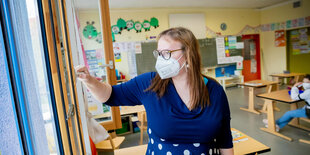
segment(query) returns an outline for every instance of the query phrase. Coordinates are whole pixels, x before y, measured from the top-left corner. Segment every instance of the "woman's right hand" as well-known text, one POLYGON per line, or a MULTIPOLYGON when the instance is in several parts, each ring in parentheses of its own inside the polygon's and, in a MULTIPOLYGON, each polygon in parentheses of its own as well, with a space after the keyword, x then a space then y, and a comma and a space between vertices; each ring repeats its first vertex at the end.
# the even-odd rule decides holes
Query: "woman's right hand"
POLYGON ((89 72, 86 66, 76 66, 75 69, 77 78, 82 81, 82 82, 87 83, 91 80, 92 77, 89 72))

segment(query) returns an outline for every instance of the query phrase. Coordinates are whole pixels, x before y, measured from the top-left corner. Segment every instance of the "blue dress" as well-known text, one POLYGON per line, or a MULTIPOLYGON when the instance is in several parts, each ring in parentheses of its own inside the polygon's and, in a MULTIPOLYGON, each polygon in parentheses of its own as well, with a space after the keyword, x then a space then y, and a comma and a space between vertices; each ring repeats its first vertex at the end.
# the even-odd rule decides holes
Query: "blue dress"
POLYGON ((216 81, 209 79, 207 83, 207 87, 210 98, 210 105, 203 109, 197 108, 190 111, 180 98, 172 81, 168 85, 165 94, 159 99, 155 92, 145 91, 150 85, 152 80, 155 76, 157 72, 148 72, 140 75, 123 84, 113 86, 111 96, 105 104, 112 106, 125 106, 144 105, 147 115, 148 127, 147 132, 149 136, 149 140, 146 154, 154 155, 195 155, 220 154, 219 148, 233 148, 230 126, 230 112, 227 98, 223 89, 216 81))

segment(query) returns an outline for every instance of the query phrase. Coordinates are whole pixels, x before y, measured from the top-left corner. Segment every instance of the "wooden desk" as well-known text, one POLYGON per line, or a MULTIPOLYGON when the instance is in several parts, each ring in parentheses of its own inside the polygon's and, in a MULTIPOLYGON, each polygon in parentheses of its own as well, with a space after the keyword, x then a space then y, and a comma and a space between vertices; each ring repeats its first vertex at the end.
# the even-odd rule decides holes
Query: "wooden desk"
MULTIPOLYGON (((261 128, 261 130, 265 131, 283 138, 287 140, 292 141, 292 138, 285 136, 275 131, 275 122, 273 108, 273 101, 276 101, 284 103, 290 104, 291 110, 295 110, 298 108, 297 103, 297 102, 301 102, 298 100, 292 100, 289 94, 287 89, 284 90, 274 91, 274 92, 257 95, 257 97, 264 98, 266 101, 267 99, 267 114, 268 124, 268 128, 261 128)), ((310 129, 300 125, 299 123, 299 119, 298 118, 294 118, 289 124, 289 125, 306 130, 310 131, 310 129)))
MULTIPOLYGON (((259 88, 266 87, 266 92, 269 93, 274 89, 274 90, 278 90, 278 82, 274 81, 258 80, 255 80, 246 82, 238 84, 241 85, 245 87, 248 87, 249 91, 249 97, 248 104, 248 108, 239 108, 242 110, 250 112, 257 114, 260 114, 260 112, 256 110, 255 111, 254 105, 255 93, 255 89, 259 88)), ((267 108, 267 104, 265 103, 261 111, 261 112, 265 112, 267 108)))
MULTIPOLYGON (((145 111, 145 109, 143 105, 138 105, 136 106, 120 106, 120 114, 122 115, 126 115, 140 112, 145 111)), ((98 118, 110 117, 111 115, 111 113, 107 112, 109 113, 105 113, 98 115, 94 116, 93 118, 97 119, 98 118)))
POLYGON ((271 148, 263 144, 249 136, 233 128, 230 130, 234 131, 233 130, 237 131, 243 135, 244 135, 249 139, 244 141, 238 142, 233 144, 234 146, 234 155, 239 155, 250 154, 261 153, 268 152, 272 149, 271 148))
MULTIPOLYGON (((235 130, 241 133, 247 137, 249 139, 247 140, 236 143, 234 143, 234 153, 235 155, 239 155, 250 154, 267 152, 271 150, 270 147, 267 146, 259 142, 243 133, 233 128, 231 129, 234 130, 235 130)), ((145 155, 147 148, 147 144, 143 145, 119 149, 114 151, 114 155, 145 155)))
POLYGON ((289 78, 293 77, 295 82, 299 82, 299 77, 305 75, 304 73, 281 73, 277 74, 273 74, 269 75, 272 76, 274 80, 274 81, 278 81, 280 84, 281 80, 281 79, 285 78, 289 78))
POLYGON ((216 79, 222 86, 224 90, 225 91, 226 91, 226 87, 233 86, 233 85, 237 85, 238 83, 242 83, 244 82, 244 78, 241 74, 241 76, 227 77, 226 76, 222 77, 217 77, 216 79), (239 81, 237 82, 232 82, 234 81, 239 81), (230 83, 227 82, 230 81, 230 83))

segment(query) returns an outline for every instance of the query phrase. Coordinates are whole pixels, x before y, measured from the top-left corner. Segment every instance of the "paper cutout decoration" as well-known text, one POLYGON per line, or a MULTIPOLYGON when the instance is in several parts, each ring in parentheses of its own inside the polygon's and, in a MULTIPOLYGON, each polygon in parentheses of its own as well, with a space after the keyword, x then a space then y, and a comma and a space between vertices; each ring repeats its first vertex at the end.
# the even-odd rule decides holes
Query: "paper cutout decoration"
POLYGON ((120 30, 121 32, 122 30, 127 28, 126 21, 124 19, 120 18, 119 18, 117 22, 117 25, 120 30))
POLYGON ((157 18, 153 17, 152 17, 150 21, 151 26, 152 26, 156 29, 158 26, 159 28, 159 23, 157 18))
POLYGON ((88 21, 85 23, 87 24, 83 29, 83 36, 88 39, 93 39, 97 37, 98 33, 95 27, 93 26, 95 22, 93 20, 91 23, 88 21))
POLYGON ((148 20, 144 20, 143 25, 143 29, 144 27, 145 32, 148 31, 150 31, 151 26, 149 21, 148 20))
POLYGON ((96 42, 101 43, 102 43, 102 34, 103 33, 99 32, 96 39, 96 42))
POLYGON ((134 28, 136 31, 136 33, 142 32, 141 31, 143 27, 143 25, 138 21, 137 20, 134 24, 134 28))
POLYGON ((117 34, 121 34, 120 28, 116 25, 113 25, 111 28, 112 33, 117 34))
POLYGON ((129 20, 127 21, 126 22, 126 27, 129 32, 131 29, 134 29, 134 21, 133 20, 129 20))

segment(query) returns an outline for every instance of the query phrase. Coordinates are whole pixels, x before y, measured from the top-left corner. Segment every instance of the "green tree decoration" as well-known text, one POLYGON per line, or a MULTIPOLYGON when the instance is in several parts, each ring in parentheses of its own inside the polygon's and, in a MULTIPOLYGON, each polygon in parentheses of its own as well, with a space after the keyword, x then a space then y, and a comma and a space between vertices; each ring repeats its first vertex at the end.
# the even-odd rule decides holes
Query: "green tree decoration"
POLYGON ((124 19, 120 18, 119 18, 117 22, 117 25, 119 28, 121 32, 122 30, 127 28, 126 25, 126 21, 124 19))
POLYGON ((150 25, 154 27, 155 29, 160 26, 159 25, 158 23, 159 23, 157 18, 153 17, 152 17, 150 21, 150 25))

